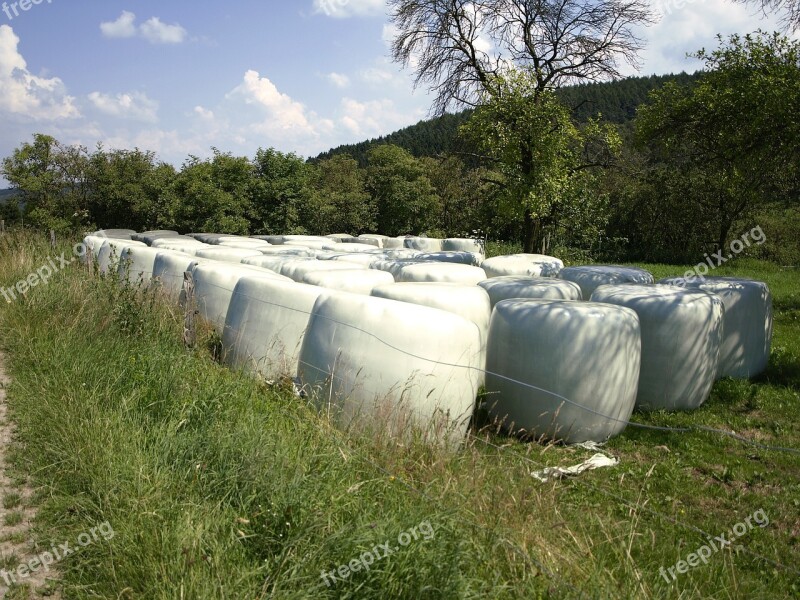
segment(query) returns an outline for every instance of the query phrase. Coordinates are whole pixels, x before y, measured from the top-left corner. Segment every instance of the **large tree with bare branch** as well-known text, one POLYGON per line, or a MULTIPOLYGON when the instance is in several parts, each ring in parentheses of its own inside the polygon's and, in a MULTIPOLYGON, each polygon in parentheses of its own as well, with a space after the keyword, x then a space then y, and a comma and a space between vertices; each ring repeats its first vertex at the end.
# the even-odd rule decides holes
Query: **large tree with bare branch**
MULTIPOLYGON (((430 88, 436 93, 432 111, 439 114, 450 108, 487 106, 493 108, 476 112, 477 116, 493 115, 499 131, 527 131, 529 135, 504 136, 500 142, 492 144, 491 159, 507 174, 506 181, 528 182, 529 190, 513 184, 505 190, 523 218, 523 242, 526 253, 541 248, 546 224, 557 222, 555 196, 570 187, 568 177, 583 172, 585 165, 535 159, 553 155, 548 152, 537 152, 535 146, 547 138, 548 119, 553 114, 549 92, 568 83, 619 78, 624 64, 637 66, 637 55, 644 45, 636 32, 637 27, 648 24, 652 18, 648 3, 642 0, 389 0, 392 22, 397 31, 392 46, 392 59, 413 70, 416 85, 430 88), (502 96, 510 93, 529 104, 531 109, 521 110, 516 98, 507 103, 502 96), (536 189, 551 189, 545 201, 536 189), (525 80, 524 90, 508 82, 525 80), (551 181, 562 182, 563 189, 553 190, 551 181), (512 106, 516 109, 505 113, 497 107, 512 106), (563 169, 558 173, 547 172, 556 167, 563 169), (551 212, 542 213, 543 205, 551 212)), ((491 137, 490 125, 483 120, 487 135, 491 137)))
POLYGON ((751 5, 758 5, 763 12, 768 13, 774 13, 780 16, 786 29, 795 31, 800 30, 800 0, 735 0, 739 3, 751 5))

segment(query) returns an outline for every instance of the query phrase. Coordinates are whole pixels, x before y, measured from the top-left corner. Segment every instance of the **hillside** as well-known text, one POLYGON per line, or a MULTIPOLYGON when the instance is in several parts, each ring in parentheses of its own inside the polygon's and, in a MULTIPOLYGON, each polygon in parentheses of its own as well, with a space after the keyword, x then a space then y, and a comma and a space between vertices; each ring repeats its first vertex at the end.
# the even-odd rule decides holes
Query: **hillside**
MULTIPOLYGON (((635 116, 637 107, 645 101, 652 90, 660 87, 669 81, 688 82, 697 77, 698 73, 693 74, 682 73, 657 76, 633 77, 611 82, 581 84, 560 89, 557 93, 566 105, 572 107, 576 118, 581 122, 598 115, 611 122, 621 124, 629 123, 635 116)), ((439 155, 459 151, 458 128, 470 117, 471 110, 425 120, 387 135, 353 144, 342 145, 320 154, 310 161, 323 160, 337 154, 350 154, 362 167, 366 165, 367 152, 372 146, 380 144, 393 144, 403 147, 417 157, 439 155)))

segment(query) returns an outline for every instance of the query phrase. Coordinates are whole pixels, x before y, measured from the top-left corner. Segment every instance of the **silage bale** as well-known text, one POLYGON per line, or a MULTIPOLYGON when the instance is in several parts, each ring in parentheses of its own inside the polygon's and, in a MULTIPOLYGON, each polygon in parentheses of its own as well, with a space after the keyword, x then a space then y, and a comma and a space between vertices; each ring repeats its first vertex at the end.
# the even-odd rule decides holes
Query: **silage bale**
POLYGON ((559 259, 551 256, 538 254, 516 254, 499 256, 484 260, 481 265, 489 278, 508 276, 556 277, 565 264, 559 259))
POLYGON ((365 295, 370 295, 375 287, 394 283, 394 277, 389 272, 359 268, 352 268, 330 271, 314 271, 306 274, 302 279, 305 283, 330 289, 365 295))
POLYGON ((494 277, 478 283, 489 295, 492 307, 501 301, 511 299, 540 299, 563 300, 582 300, 582 291, 577 284, 569 281, 545 277, 509 276, 494 277))
POLYGON ((602 285, 616 285, 629 283, 646 285, 655 283, 652 274, 645 270, 635 267, 628 267, 612 265, 588 265, 563 268, 557 276, 561 279, 574 282, 580 286, 584 300, 588 300, 596 288, 602 285))
POLYGON ((414 257, 420 260, 427 260, 437 262, 443 262, 469 265, 474 266, 480 266, 483 261, 483 256, 479 254, 463 251, 442 251, 440 252, 435 252, 419 253, 414 257))
POLYGON ((203 248, 196 251, 195 255, 199 257, 229 263, 240 263, 244 258, 259 257, 265 256, 261 252, 256 249, 227 248, 225 247, 216 246, 208 248, 203 248))
MULTIPOLYGON (((323 271, 346 270, 357 269, 361 267, 353 263, 347 263, 325 260, 309 260, 307 261, 299 260, 285 262, 279 267, 278 272, 283 275, 297 282, 303 282, 305 275, 314 271, 323 271)), ((365 266, 360 268, 366 269, 365 266)))
POLYGON ((407 248, 428 252, 438 252, 443 250, 443 239, 420 237, 406 237, 404 240, 404 246, 407 248))
POLYGON ((485 272, 481 268, 467 265, 448 263, 425 262, 403 266, 396 277, 397 282, 431 282, 458 283, 468 285, 474 285, 486 279, 485 272))

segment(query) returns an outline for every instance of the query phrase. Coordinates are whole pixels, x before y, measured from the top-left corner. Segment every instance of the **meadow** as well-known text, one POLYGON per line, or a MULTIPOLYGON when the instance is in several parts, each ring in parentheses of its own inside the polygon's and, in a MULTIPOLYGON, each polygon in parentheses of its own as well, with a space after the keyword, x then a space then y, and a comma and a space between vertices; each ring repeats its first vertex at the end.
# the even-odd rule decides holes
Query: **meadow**
MULTIPOLYGON (((540 483, 531 473, 546 466, 570 466, 589 458, 594 450, 520 441, 498 434, 490 425, 474 427, 462 449, 447 451, 413 441, 396 442, 379 430, 342 431, 295 394, 289 381, 269 385, 216 363, 212 330, 202 327, 196 349, 183 347, 183 312, 154 293, 123 286, 74 263, 15 301, 0 300, 0 345, 12 383, 7 393, 11 417, 18 427, 12 453, 13 475, 34 485, 39 513, 35 531, 41 549, 72 539, 103 522, 113 527, 114 536, 84 547, 58 563, 64 598, 172 599, 177 598, 779 598, 800 597, 800 275, 797 270, 739 257, 713 273, 767 281, 774 298, 775 331, 769 368, 754 381, 719 380, 705 404, 693 413, 634 413, 632 424, 602 449, 621 462, 571 479, 540 483), (682 573, 675 567, 719 535, 731 539, 751 518, 743 534, 682 573)), ((66 242, 53 249, 41 234, 17 231, 0 236, 0 286, 9 287, 72 246, 66 242)), ((689 266, 641 264, 658 278, 683 274, 689 266)), ((14 598, 38 597, 43 591, 16 587, 14 598)), ((14 568, 14 556, 5 556, 4 566, 14 568)))

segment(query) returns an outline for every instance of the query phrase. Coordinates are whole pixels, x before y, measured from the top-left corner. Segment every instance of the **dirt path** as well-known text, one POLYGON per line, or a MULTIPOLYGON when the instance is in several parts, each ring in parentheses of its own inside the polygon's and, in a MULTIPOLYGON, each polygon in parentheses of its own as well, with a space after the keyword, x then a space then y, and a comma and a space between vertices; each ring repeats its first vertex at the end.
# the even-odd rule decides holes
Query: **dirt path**
POLYGON ((14 426, 7 418, 6 389, 9 382, 4 369, 4 357, 0 353, 0 599, 16 600, 40 598, 60 599, 61 595, 55 586, 56 573, 51 565, 46 571, 41 564, 41 553, 45 549, 34 550, 31 531, 31 524, 37 511, 31 504, 34 492, 25 479, 9 468, 7 455, 13 442, 14 426))

